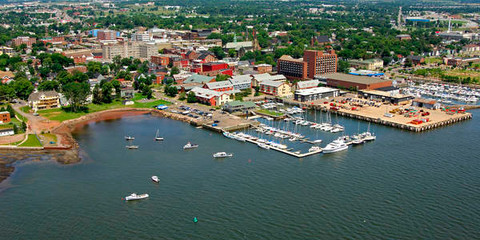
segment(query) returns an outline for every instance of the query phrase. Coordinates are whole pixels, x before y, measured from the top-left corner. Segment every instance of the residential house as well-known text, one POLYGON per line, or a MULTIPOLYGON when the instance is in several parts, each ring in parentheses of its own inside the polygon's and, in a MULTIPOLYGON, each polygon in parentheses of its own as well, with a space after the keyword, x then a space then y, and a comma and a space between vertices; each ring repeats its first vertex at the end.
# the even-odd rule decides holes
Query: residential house
POLYGON ((260 92, 271 95, 281 97, 288 96, 292 95, 292 92, 290 84, 285 81, 277 81, 265 80, 260 83, 259 88, 260 92))
POLYGON ((409 55, 411 56, 406 57, 411 60, 413 65, 419 65, 425 62, 425 58, 423 56, 419 56, 409 55))
POLYGON ((259 74, 266 73, 271 73, 272 71, 272 65, 268 64, 258 64, 254 66, 253 69, 259 73, 259 74))
POLYGON ((40 91, 30 94, 30 95, 28 99, 28 103, 31 108, 35 111, 45 109, 59 108, 60 106, 60 95, 55 91, 40 91))
POLYGON ((12 81, 13 81, 15 75, 10 71, 1 71, 0 69, 0 75, 1 83, 3 84, 7 84, 11 82, 12 81))
POLYGON ((125 99, 132 99, 134 96, 135 91, 133 87, 125 87, 120 89, 120 96, 125 99))
POLYGON ((205 104, 212 106, 220 106, 230 101, 232 101, 231 94, 223 92, 219 92, 204 88, 196 87, 191 90, 195 95, 198 101, 205 104))

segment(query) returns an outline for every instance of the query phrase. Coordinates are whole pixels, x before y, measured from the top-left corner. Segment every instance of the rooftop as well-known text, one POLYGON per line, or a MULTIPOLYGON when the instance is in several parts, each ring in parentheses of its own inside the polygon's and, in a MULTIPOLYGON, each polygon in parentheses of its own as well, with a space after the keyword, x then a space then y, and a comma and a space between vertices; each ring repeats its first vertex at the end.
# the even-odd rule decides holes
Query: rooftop
POLYGON ((369 84, 380 83, 385 82, 390 80, 381 79, 372 77, 358 76, 353 75, 349 74, 339 73, 329 73, 331 74, 326 74, 322 76, 330 80, 336 80, 361 84, 369 84))
POLYGON ((340 90, 326 87, 315 87, 317 88, 304 89, 295 91, 295 94, 300 95, 308 95, 324 93, 339 91, 340 90))

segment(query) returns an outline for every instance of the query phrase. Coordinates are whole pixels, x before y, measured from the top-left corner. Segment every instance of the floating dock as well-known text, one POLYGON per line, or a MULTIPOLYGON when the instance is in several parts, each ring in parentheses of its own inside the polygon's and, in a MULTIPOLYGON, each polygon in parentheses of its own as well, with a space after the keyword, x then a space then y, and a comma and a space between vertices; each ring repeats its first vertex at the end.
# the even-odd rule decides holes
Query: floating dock
MULTIPOLYGON (((269 146, 270 148, 271 149, 285 154, 293 156, 299 158, 307 157, 313 155, 321 153, 324 150, 320 148, 320 150, 311 152, 301 153, 293 152, 287 149, 283 149, 275 147, 269 146)), ((246 141, 247 142, 252 143, 258 146, 258 142, 254 140, 249 139, 245 139, 246 141)), ((266 148, 265 150, 267 150, 266 148)))

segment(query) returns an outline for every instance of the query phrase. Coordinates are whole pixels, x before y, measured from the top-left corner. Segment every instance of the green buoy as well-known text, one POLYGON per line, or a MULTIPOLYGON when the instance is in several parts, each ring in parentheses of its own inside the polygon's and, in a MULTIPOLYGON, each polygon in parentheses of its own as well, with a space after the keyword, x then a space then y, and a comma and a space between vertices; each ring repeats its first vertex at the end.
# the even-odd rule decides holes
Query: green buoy
POLYGON ((198 221, 198 220, 195 216, 193 219, 194 224, 195 223, 199 222, 198 221))

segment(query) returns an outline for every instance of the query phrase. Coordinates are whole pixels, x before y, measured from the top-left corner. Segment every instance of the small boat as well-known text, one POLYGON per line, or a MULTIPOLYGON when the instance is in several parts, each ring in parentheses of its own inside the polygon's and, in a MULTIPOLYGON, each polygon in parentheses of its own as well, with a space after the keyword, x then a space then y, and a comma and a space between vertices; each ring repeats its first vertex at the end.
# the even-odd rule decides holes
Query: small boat
POLYGON ((311 142, 315 143, 313 144, 322 143, 322 140, 320 139, 318 139, 311 142))
POLYGON ((193 144, 189 142, 185 145, 184 145, 183 149, 185 150, 187 149, 191 149, 196 148, 200 145, 196 144, 193 144))
POLYGON ((151 178, 153 182, 158 183, 159 183, 159 179, 158 176, 152 176, 151 178))
POLYGON ((341 151, 346 150, 348 149, 348 145, 346 145, 343 141, 335 140, 334 141, 328 144, 323 150, 324 153, 332 153, 341 151))
POLYGON ((317 152, 321 150, 321 148, 317 146, 312 146, 309 150, 309 152, 317 152))
POLYGON ((161 137, 159 135, 159 130, 157 129, 156 135, 154 139, 156 141, 162 141, 165 139, 161 137))
POLYGON ((230 153, 227 154, 226 152, 218 152, 212 155, 214 156, 212 157, 217 158, 222 158, 231 157, 234 155, 230 153))
POLYGON ((135 138, 131 136, 125 136, 125 140, 130 141, 130 140, 134 140, 135 138))
POLYGON ((129 149, 137 149, 140 147, 137 145, 127 145, 126 148, 129 149))
POLYGON ((149 195, 147 194, 143 194, 137 195, 136 193, 132 193, 131 195, 125 197, 125 200, 128 201, 135 200, 139 200, 144 199, 149 197, 149 195))
POLYGON ((263 143, 258 143, 257 145, 261 148, 269 150, 267 149, 271 149, 269 148, 271 147, 263 143))

